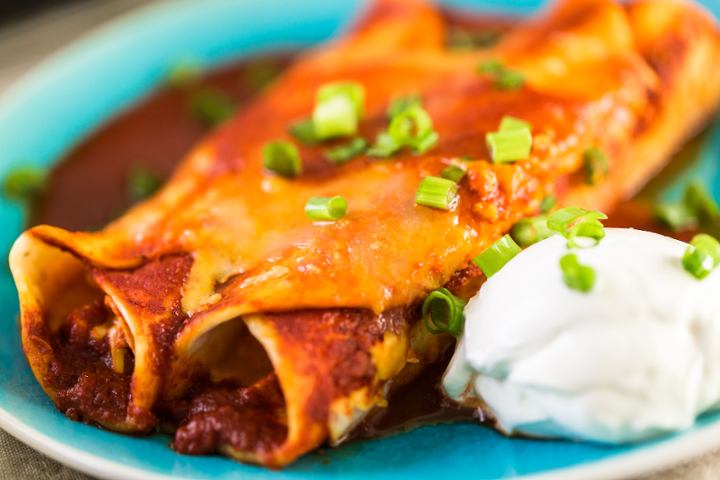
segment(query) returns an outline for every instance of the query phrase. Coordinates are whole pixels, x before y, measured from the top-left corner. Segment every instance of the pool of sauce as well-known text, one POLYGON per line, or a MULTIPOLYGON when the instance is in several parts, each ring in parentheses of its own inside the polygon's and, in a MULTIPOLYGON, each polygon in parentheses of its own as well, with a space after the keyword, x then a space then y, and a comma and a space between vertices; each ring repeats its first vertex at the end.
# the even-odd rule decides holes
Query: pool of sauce
MULTIPOLYGON (((35 204, 29 219, 29 225, 48 224, 71 230, 95 230, 122 214, 135 201, 128 191, 128 176, 133 168, 142 168, 166 180, 186 153, 212 128, 191 113, 188 103, 198 88, 211 88, 221 92, 239 109, 261 90, 266 82, 290 63, 293 54, 281 53, 227 66, 207 74, 184 86, 163 86, 140 102, 108 121, 76 146, 53 170, 46 194, 35 204)), ((422 426, 442 423, 478 421, 482 415, 476 411, 458 406, 445 398, 440 389, 441 378, 454 349, 448 348, 441 361, 428 367, 417 381, 391 393, 388 407, 371 413, 356 429, 351 438, 376 438, 406 431, 422 426)), ((687 241, 692 237, 692 231, 675 235, 655 222, 652 215, 652 206, 658 191, 693 161, 700 141, 695 138, 673 159, 663 171, 633 198, 621 203, 609 216, 606 226, 637 228, 675 236, 687 241)), ((495 19, 478 19, 449 11, 447 16, 453 25, 450 41, 458 41, 458 48, 468 48, 468 41, 490 42, 511 27, 512 22, 495 19)))

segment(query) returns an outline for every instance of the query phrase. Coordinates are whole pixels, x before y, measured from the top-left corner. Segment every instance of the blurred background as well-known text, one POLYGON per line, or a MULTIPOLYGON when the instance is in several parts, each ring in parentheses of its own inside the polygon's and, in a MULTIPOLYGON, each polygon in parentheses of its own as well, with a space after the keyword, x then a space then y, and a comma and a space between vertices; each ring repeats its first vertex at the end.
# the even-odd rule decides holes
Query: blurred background
POLYGON ((155 2, 158 0, 0 0, 0 93, 19 76, 33 66, 41 59, 84 33, 89 29, 134 8, 155 2))
MULTIPOLYGON (((76 39, 95 27, 133 9, 164 0, 0 0, 0 95, 16 80, 44 58, 76 39)), ((0 480, 10 479, 51 478, 57 480, 79 480, 88 478, 50 460, 19 443, 0 430, 0 480)), ((663 480, 680 479, 707 480, 720 478, 720 451, 716 451, 677 467, 645 478, 642 480, 663 480)))

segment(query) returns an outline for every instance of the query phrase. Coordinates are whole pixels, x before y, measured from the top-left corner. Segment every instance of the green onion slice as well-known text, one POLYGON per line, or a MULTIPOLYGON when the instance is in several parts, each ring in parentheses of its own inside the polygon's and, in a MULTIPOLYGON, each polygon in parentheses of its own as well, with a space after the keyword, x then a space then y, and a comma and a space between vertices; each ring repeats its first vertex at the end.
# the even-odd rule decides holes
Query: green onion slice
POLYGON ((367 150, 366 155, 373 157, 389 157, 399 150, 402 146, 397 144, 387 132, 380 132, 377 137, 375 144, 367 150))
POLYGON ((542 200, 540 206, 540 211, 543 213, 549 213, 556 206, 557 200, 554 195, 546 195, 542 200))
POLYGON ((525 82, 526 78, 524 74, 517 71, 507 70, 503 70, 497 74, 494 84, 496 88, 503 90, 519 90, 525 82))
POLYGON ((720 264, 720 242, 710 235, 704 234, 698 234, 693 237, 688 248, 685 253, 682 262, 685 269, 698 279, 703 279, 715 268, 720 264))
POLYGON ((434 145, 437 141, 437 135, 433 130, 433 121, 429 114, 419 105, 413 105, 394 117, 389 125, 388 132, 393 141, 399 145, 412 147, 417 153, 422 153, 434 145))
POLYGON ((165 79, 165 83, 172 88, 185 88, 197 83, 200 79, 203 72, 203 68, 199 62, 193 59, 188 58, 177 62, 171 66, 169 71, 165 79))
POLYGON ((279 141, 271 141, 264 146, 263 151, 263 164, 266 169, 284 177, 291 178, 298 176, 302 173, 302 162, 297 147, 289 142, 279 141))
POLYGON ((594 147, 586 150, 583 155, 584 168, 585 168, 587 183, 591 185, 595 185, 604 179, 609 174, 609 163, 606 156, 600 149, 594 147))
POLYGON ((193 93, 189 99, 189 105, 191 113, 201 122, 210 127, 214 127, 226 121, 233 116, 236 109, 235 105, 232 101, 225 93, 218 89, 212 88, 202 88, 193 93))
POLYGON ((491 157, 494 163, 509 163, 525 159, 529 157, 532 146, 532 135, 529 128, 515 130, 492 132, 486 134, 486 140, 491 157))
POLYGON ((720 218, 720 208, 717 203, 709 193, 702 182, 696 180, 688 185, 684 194, 684 199, 685 203, 690 210, 694 212, 699 219, 706 222, 717 222, 720 218))
POLYGON ((483 272, 488 279, 499 271, 513 258, 522 251, 520 247, 515 243, 510 235, 507 234, 472 260, 483 272))
POLYGON ((490 30, 471 31, 461 28, 453 28, 448 32, 447 45, 448 49, 455 50, 468 50, 489 48, 498 42, 502 35, 502 32, 490 30))
POLYGON ((301 142, 307 145, 312 145, 317 144, 319 140, 315 132, 314 123, 311 118, 294 123, 290 128, 290 133, 301 142))
POLYGON ((568 239, 568 248, 582 248, 584 247, 576 242, 576 238, 588 238, 595 241, 591 246, 597 245, 600 241, 605 236, 604 227, 599 219, 608 219, 606 215, 597 211, 588 211, 578 207, 567 207, 552 214, 547 221, 547 225, 550 230, 558 232, 568 239))
POLYGON ((151 196, 162 186, 163 180, 160 176, 146 168, 140 167, 135 167, 130 170, 127 181, 128 194, 131 200, 134 202, 145 200, 151 196))
POLYGON ((339 136, 353 135, 357 132, 359 121, 362 116, 364 107, 365 91, 363 85, 356 82, 334 82, 322 86, 317 93, 315 106, 312 117, 316 137, 321 140, 339 136))
POLYGON ((41 167, 31 166, 20 166, 14 168, 5 176, 2 186, 2 192, 5 197, 9 199, 21 202, 32 202, 42 195, 46 190, 47 184, 49 177, 47 169, 41 167))
POLYGON ((484 74, 493 74, 501 72, 503 69, 502 63, 497 60, 488 60, 481 63, 477 66, 477 71, 484 74))
POLYGON ((441 176, 442 178, 450 180, 456 183, 460 182, 467 174, 466 170, 456 165, 452 165, 447 167, 442 171, 441 176))
POLYGON ((656 205, 653 212, 655 219, 664 225, 676 232, 684 230, 688 230, 696 228, 698 224, 698 220, 696 214, 683 202, 669 202, 656 205))
POLYGON ((531 131, 532 127, 531 123, 521 120, 511 116, 504 116, 501 120, 500 125, 498 131, 503 132, 521 130, 526 130, 531 131))
POLYGON ((325 156, 330 162, 338 164, 340 163, 344 163, 361 154, 367 149, 368 145, 367 141, 361 137, 356 137, 349 142, 326 150, 325 152, 325 156))
POLYGON ((305 206, 305 212, 307 217, 314 221, 335 221, 345 216, 348 209, 348 205, 345 199, 339 195, 332 197, 311 197, 307 202, 305 206))
POLYGON ((432 207, 445 210, 449 210, 450 207, 457 194, 457 186, 455 182, 448 179, 430 176, 423 178, 416 194, 415 200, 416 204, 432 207))
POLYGON ((466 305, 465 301, 458 297, 454 296, 451 292, 444 288, 440 288, 430 294, 423 303, 422 309, 422 313, 426 328, 432 334, 448 333, 457 339, 462 334, 465 320, 463 311, 466 305))
POLYGON ((567 254, 560 259, 560 266, 562 270, 564 283, 570 288, 584 293, 589 292, 594 286, 596 278, 596 272, 592 267, 581 265, 578 260, 576 254, 567 254))
POLYGON ((515 224, 510 233, 519 246, 524 248, 543 240, 552 236, 556 233, 552 231, 547 227, 548 215, 538 215, 538 216, 522 219, 515 224))
POLYGON ((388 120, 391 120, 398 115, 411 108, 415 106, 422 106, 422 97, 418 94, 404 97, 400 97, 393 99, 389 105, 386 113, 388 120))

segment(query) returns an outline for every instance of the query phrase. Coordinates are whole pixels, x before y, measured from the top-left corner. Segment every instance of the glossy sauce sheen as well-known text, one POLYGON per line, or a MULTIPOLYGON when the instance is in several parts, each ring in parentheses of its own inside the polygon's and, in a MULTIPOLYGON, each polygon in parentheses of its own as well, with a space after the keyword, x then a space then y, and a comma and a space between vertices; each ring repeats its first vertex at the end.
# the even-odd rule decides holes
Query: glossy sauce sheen
MULTIPOLYGON (((166 179, 190 148, 207 135, 209 129, 189 113, 188 102, 192 89, 163 88, 136 106, 108 122, 74 149, 54 170, 49 190, 36 207, 30 219, 32 225, 47 224, 71 230, 95 229, 120 215, 132 202, 128 193, 127 178, 131 168, 142 167, 166 179)), ((462 421, 477 421, 477 412, 452 405, 439 390, 440 381, 451 352, 446 352, 444 360, 429 367, 419 380, 391 394, 388 408, 369 416, 355 431, 355 438, 373 438, 407 430, 423 425, 462 421)), ((257 91, 252 84, 257 66, 257 62, 229 66, 209 75, 200 82, 220 89, 241 108, 257 91)), ((608 224, 614 226, 629 226, 649 230, 659 230, 650 214, 650 203, 641 195, 638 200, 626 202, 618 207, 615 214, 611 214, 608 224)), ((450 13, 449 19, 463 28, 482 30, 488 26, 488 20, 478 21, 450 13)), ((292 55, 276 55, 262 61, 269 70, 280 70, 289 63, 292 55)), ((190 443, 186 445, 176 443, 175 447, 188 453, 202 453, 213 450, 212 446, 190 443)), ((192 411, 193 405, 169 407, 174 413, 170 417, 181 415, 177 409, 192 411)), ((493 28, 502 31, 505 27, 503 22, 492 21, 493 28)), ((199 424, 183 428, 202 428, 199 424)), ((66 338, 73 339, 70 331, 66 338)))

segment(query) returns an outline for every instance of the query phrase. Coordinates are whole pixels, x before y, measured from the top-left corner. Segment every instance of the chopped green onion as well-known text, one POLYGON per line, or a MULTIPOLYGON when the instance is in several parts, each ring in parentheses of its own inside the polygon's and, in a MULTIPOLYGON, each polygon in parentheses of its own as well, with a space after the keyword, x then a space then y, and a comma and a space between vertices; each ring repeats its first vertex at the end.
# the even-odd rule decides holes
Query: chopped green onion
POLYGON ((595 283, 596 277, 595 271, 592 267, 581 265, 578 260, 576 254, 567 254, 560 259, 560 266, 562 270, 564 283, 571 289, 585 293, 590 291, 593 287, 595 283))
POLYGON ((683 202, 670 202, 657 205, 654 209, 653 213, 656 220, 674 231, 679 231, 692 229, 696 228, 698 224, 698 220, 695 213, 683 202))
POLYGON ((325 156, 330 162, 338 164, 346 162, 363 153, 367 149, 368 145, 367 141, 361 137, 356 137, 349 142, 326 150, 325 152, 325 156))
POLYGON ((504 90, 518 90, 524 83, 526 78, 524 74, 520 72, 506 69, 498 60, 489 60, 481 63, 477 68, 478 72, 485 74, 492 75, 495 77, 494 86, 499 89, 504 90))
POLYGON ((49 177, 47 169, 33 166, 19 166, 11 170, 5 177, 3 181, 2 188, 3 195, 9 199, 22 202, 31 202, 39 197, 45 192, 49 177))
POLYGON ((594 240, 593 246, 598 244, 605 235, 604 227, 599 220, 608 218, 605 214, 597 211, 588 211, 578 207, 567 207, 554 213, 548 218, 547 225, 549 229, 558 232, 568 239, 568 248, 584 248, 576 242, 576 238, 588 238, 594 240))
POLYGON ((696 180, 686 186, 682 201, 664 202, 656 205, 654 212, 655 218, 661 223, 669 227, 674 231, 678 231, 696 228, 699 224, 705 229, 716 233, 720 216, 720 208, 701 181, 696 180))
POLYGON ((524 248, 550 237, 556 234, 547 227, 547 215, 538 215, 538 216, 522 219, 513 226, 511 233, 513 238, 519 246, 524 248))
POLYGON ((127 181, 128 195, 133 202, 143 201, 151 196, 162 186, 163 180, 160 176, 145 168, 139 167, 135 167, 130 170, 127 181))
POLYGON ((422 106, 422 97, 419 95, 411 95, 406 97, 400 97, 393 99, 389 105, 386 113, 388 120, 391 120, 398 115, 411 108, 415 106, 422 106))
POLYGON ((456 183, 448 179, 430 176, 423 178, 416 194, 415 200, 416 204, 433 207, 439 209, 448 210, 450 206, 457 194, 457 187, 456 183))
POLYGON ((698 279, 703 279, 715 268, 720 264, 720 242, 710 235, 704 234, 699 234, 694 236, 682 260, 684 268, 690 273, 698 279))
POLYGON ((312 116, 315 133, 318 139, 322 140, 334 137, 351 135, 357 132, 359 121, 363 114, 365 93, 364 87, 356 82, 334 82, 322 86, 317 93, 316 104, 312 116))
POLYGON ((270 58, 260 58, 246 65, 242 72, 242 83, 253 92, 258 92, 265 88, 268 84, 278 76, 282 70, 282 64, 278 60, 270 58))
POLYGON ((197 119, 206 125, 212 127, 216 126, 224 122, 234 115, 236 107, 229 97, 220 90, 212 88, 202 88, 191 95, 189 101, 190 110, 197 119))
POLYGON ((452 165, 445 168, 441 173, 441 177, 452 181, 458 183, 464 178, 467 173, 464 169, 459 166, 452 165))
POLYGON ((348 208, 346 200, 340 196, 332 197, 311 197, 307 202, 305 206, 305 212, 307 217, 314 221, 332 221, 337 220, 346 215, 348 208))
POLYGON ((315 133, 315 127, 313 122, 311 119, 307 119, 294 123, 290 128, 290 133, 296 138, 306 145, 314 145, 320 141, 315 133))
POLYGON ((284 177, 290 178, 298 176, 302 171, 302 162, 296 146, 290 143, 282 141, 271 141, 266 144, 263 149, 263 164, 266 169, 284 177))
POLYGON ((528 122, 515 118, 511 116, 504 116, 501 120, 500 125, 498 131, 503 132, 520 130, 524 130, 531 131, 533 126, 528 122))
POLYGON ((586 150, 583 155, 584 168, 585 168, 587 183, 591 185, 595 185, 604 179, 609 174, 609 165, 606 155, 599 149, 595 147, 586 150))
POLYGON ((185 60, 179 61, 172 65, 165 79, 165 83, 172 88, 185 88, 198 82, 202 74, 203 70, 200 64, 196 60, 186 59, 185 60))
POLYGON ((388 157, 392 155, 403 146, 396 144, 388 132, 380 132, 377 137, 375 144, 367 150, 366 155, 373 157, 388 157))
POLYGON ((467 50, 488 48, 496 44, 502 35, 501 32, 488 30, 484 30, 475 32, 466 30, 461 28, 454 28, 449 31, 447 42, 448 48, 454 50, 467 50))
POLYGON ((717 222, 720 218, 720 208, 701 181, 697 180, 687 186, 684 196, 685 203, 690 210, 696 213, 696 216, 700 219, 707 222, 717 222))
POLYGON ((522 251, 520 248, 513 240, 508 233, 472 260, 483 272, 488 279, 499 271, 513 258, 522 251))
POLYGON ((471 156, 465 155, 461 157, 461 160, 466 161, 476 161, 471 156))
POLYGON ((462 334, 465 320, 463 311, 466 305, 465 301, 458 297, 454 296, 451 292, 444 288, 440 288, 433 292, 427 297, 422 306, 422 313, 425 325, 428 331, 433 334, 448 333, 457 339, 462 334))
POLYGON ((492 159, 494 163, 509 163, 525 159, 529 157, 532 147, 532 134, 528 128, 515 130, 491 132, 486 134, 486 141, 492 159))
POLYGON ((526 78, 524 74, 520 72, 509 70, 503 70, 497 74, 494 84, 496 88, 503 90, 516 90, 521 88, 524 83, 526 78))
POLYGON ((481 63, 477 66, 477 71, 484 74, 493 74, 501 72, 504 69, 500 61, 494 60, 488 60, 481 63))
POLYGON ((557 200, 554 195, 546 195, 542 200, 540 206, 540 211, 543 213, 548 213, 556 206, 557 200))
POLYGON ((423 153, 433 146, 437 141, 437 134, 433 130, 433 124, 432 119, 428 113, 419 105, 413 105, 394 117, 393 118, 388 129, 388 133, 394 142, 399 145, 412 147, 417 153, 423 153))

